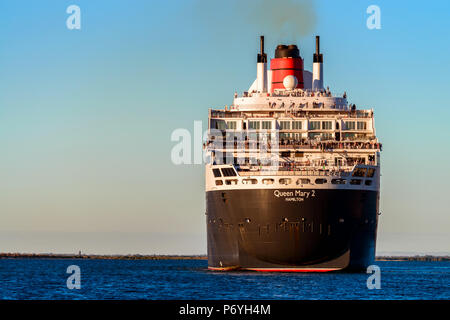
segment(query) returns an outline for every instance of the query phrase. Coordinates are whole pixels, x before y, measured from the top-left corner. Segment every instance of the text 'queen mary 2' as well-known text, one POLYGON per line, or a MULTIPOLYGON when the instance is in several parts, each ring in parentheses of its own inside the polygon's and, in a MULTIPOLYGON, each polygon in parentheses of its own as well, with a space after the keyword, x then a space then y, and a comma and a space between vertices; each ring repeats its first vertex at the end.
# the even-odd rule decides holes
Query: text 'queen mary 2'
POLYGON ((263 37, 261 37, 261 52, 257 56, 257 78, 248 90, 240 96, 235 92, 232 106, 209 110, 209 134, 205 147, 209 160, 206 166, 206 209, 208 265, 211 270, 235 270, 319 272, 342 270, 362 270, 374 261, 379 205, 380 171, 380 157, 381 145, 375 135, 373 110, 360 110, 353 104, 348 105, 346 93, 336 96, 323 86, 323 57, 319 48, 319 37, 316 37, 316 52, 313 56, 313 73, 305 70, 297 45, 278 45, 268 71, 263 37))

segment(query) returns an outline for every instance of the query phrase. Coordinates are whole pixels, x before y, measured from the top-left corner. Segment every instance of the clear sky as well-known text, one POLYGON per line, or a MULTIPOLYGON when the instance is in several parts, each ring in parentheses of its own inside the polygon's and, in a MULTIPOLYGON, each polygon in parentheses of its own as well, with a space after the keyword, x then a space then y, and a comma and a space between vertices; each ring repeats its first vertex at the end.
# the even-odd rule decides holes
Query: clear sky
POLYGON ((336 94, 347 93, 351 103, 375 110, 377 135, 383 143, 382 166, 381 212, 377 253, 450 253, 449 171, 450 143, 450 80, 450 1, 272 1, 268 0, 226 1, 186 0, 169 1, 1 0, 0 9, 0 252, 19 252, 159 253, 206 254, 206 238, 203 165, 174 166, 170 158, 172 131, 177 128, 193 129, 194 119, 206 122, 208 108, 231 104, 234 92, 246 91, 256 76, 256 57, 261 33, 266 36, 266 50, 271 58, 278 43, 297 43, 307 69, 311 70, 315 34, 321 36, 325 83, 336 94), (81 7, 81 30, 68 30, 66 8, 73 3, 81 7), (366 8, 373 3, 381 8, 381 30, 368 30, 366 8))

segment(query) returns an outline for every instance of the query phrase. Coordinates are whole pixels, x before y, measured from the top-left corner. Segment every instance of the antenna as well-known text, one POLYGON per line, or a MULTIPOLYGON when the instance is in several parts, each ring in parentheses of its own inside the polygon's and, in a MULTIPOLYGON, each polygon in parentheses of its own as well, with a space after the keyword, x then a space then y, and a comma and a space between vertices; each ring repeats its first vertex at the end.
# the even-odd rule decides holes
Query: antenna
POLYGON ((260 52, 257 57, 257 63, 267 63, 267 56, 265 52, 264 54, 264 36, 260 36, 260 52))
POLYGON ((260 39, 260 51, 262 52, 260 52, 262 56, 264 53, 264 36, 261 36, 260 39))
POLYGON ((312 89, 315 90, 319 90, 323 89, 323 54, 320 53, 320 37, 316 35, 316 51, 313 55, 313 70, 312 89))
POLYGON ((316 54, 319 55, 320 53, 320 36, 316 36, 316 54))

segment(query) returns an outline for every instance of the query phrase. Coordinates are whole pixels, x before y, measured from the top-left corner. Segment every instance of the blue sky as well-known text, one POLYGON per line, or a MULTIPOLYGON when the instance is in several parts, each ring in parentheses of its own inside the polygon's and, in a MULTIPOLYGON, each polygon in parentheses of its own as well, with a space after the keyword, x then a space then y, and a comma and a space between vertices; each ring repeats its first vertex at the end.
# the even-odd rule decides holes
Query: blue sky
POLYGON ((381 209, 378 252, 450 252, 450 218, 447 200, 449 173, 449 104, 450 44, 448 40, 450 3, 444 1, 424 3, 420 1, 279 1, 262 0, 234 1, 19 1, 5 0, 0 3, 0 185, 0 236, 5 240, 1 251, 141 253, 206 253, 203 168, 199 165, 175 166, 170 162, 170 135, 175 128, 193 129, 193 120, 206 120, 208 108, 231 104, 233 93, 245 91, 255 79, 259 35, 264 34, 269 59, 278 43, 297 43, 307 69, 311 69, 315 35, 320 35, 324 61, 325 84, 338 94, 347 91, 351 103, 375 109, 377 135, 383 143, 381 209), (66 9, 71 3, 81 7, 81 30, 68 30, 66 9), (368 30, 366 8, 374 3, 381 8, 381 30, 368 30))

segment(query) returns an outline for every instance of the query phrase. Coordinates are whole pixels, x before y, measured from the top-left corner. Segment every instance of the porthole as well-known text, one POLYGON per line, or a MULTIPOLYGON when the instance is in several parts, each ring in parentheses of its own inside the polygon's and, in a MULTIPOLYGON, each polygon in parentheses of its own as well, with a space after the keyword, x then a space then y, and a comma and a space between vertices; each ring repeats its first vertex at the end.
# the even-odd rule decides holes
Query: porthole
POLYGON ((299 178, 296 183, 297 185, 304 184, 311 184, 311 183, 310 179, 304 178, 299 178))
POLYGON ((274 179, 263 179, 262 182, 263 184, 270 185, 274 183, 274 179))
POLYGON ((289 178, 281 178, 280 180, 279 178, 279 183, 283 185, 287 185, 291 184, 292 180, 289 178))

